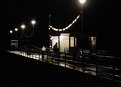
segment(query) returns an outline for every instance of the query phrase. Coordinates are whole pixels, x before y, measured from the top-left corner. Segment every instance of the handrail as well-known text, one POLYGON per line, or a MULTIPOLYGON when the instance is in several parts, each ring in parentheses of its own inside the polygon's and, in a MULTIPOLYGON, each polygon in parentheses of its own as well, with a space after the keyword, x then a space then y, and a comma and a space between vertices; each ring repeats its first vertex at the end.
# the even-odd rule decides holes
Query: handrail
MULTIPOLYGON (((87 58, 86 59, 84 55, 82 59, 79 55, 80 60, 73 60, 74 56, 73 55, 69 56, 73 58, 69 59, 68 60, 68 55, 64 53, 63 56, 51 56, 55 54, 52 51, 52 55, 49 54, 49 52, 46 52, 46 54, 42 54, 40 50, 39 54, 38 52, 35 52, 32 54, 27 54, 27 50, 26 53, 24 50, 23 53, 27 55, 28 58, 29 56, 34 54, 35 53, 36 53, 36 55, 39 55, 38 60, 41 61, 54 64, 60 66, 64 66, 65 68, 69 68, 75 70, 80 71, 84 73, 88 73, 90 74, 91 72, 91 75, 94 75, 98 77, 110 79, 110 80, 121 83, 121 68, 116 65, 117 59, 118 58, 114 59, 116 58, 102 58, 102 57, 86 55, 87 58), (41 55, 46 55, 46 57, 45 57, 41 55), (111 62, 113 63, 110 63, 111 62), (108 64, 105 64, 106 63, 108 64), (110 65, 111 64, 113 65, 110 65)), ((120 62, 119 60, 120 60, 121 60, 121 58, 119 58, 119 59, 118 62, 120 62)), ((37 58, 35 55, 35 58, 33 59, 37 59, 37 58)))

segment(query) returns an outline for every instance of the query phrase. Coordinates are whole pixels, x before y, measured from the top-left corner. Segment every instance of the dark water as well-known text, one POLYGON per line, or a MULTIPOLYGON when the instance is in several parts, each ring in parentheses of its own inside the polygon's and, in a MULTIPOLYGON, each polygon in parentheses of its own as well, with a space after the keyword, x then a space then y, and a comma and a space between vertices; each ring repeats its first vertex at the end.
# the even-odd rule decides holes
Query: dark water
POLYGON ((67 69, 53 65, 42 62, 35 60, 26 58, 16 55, 5 52, 1 52, 0 55, 0 73, 1 71, 0 77, 1 77, 0 79, 2 83, 2 87, 11 87, 9 86, 16 87, 51 87, 49 86, 58 87, 78 87, 76 86, 81 87, 119 87, 119 85, 112 82, 113 81, 109 81, 102 79, 100 79, 96 77, 88 75, 85 75, 79 72, 68 69, 67 69))

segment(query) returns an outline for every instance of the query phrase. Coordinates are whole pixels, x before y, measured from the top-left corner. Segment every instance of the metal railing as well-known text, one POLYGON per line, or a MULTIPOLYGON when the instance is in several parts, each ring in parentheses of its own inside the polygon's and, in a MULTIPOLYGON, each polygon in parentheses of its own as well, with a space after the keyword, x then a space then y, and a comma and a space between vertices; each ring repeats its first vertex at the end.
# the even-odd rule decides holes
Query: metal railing
POLYGON ((20 55, 25 56, 31 58, 37 59, 37 60, 49 63, 60 66, 71 69, 79 71, 85 73, 89 74, 94 75, 100 78, 105 78, 111 80, 115 82, 121 83, 121 58, 119 57, 109 57, 102 55, 104 56, 99 56, 99 54, 97 55, 85 54, 81 54, 77 56, 76 55, 72 55, 68 53, 62 53, 62 52, 55 55, 55 53, 50 51, 41 52, 43 51, 36 49, 27 50, 29 49, 25 49, 21 51, 20 50, 20 55))

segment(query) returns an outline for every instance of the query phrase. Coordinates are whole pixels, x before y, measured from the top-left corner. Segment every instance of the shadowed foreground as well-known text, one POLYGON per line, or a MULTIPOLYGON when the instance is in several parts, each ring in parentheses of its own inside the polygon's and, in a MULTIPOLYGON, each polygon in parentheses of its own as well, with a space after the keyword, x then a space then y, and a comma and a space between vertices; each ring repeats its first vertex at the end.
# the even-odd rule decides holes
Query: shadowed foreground
POLYGON ((1 86, 2 84, 3 86, 1 87, 10 87, 8 86, 17 87, 51 87, 49 86, 58 87, 69 87, 67 86, 75 87, 79 87, 77 86, 84 87, 119 87, 120 85, 113 82, 102 79, 100 79, 96 77, 88 75, 85 75, 77 71, 75 71, 65 68, 50 64, 35 60, 31 59, 30 59, 13 54, 12 54, 5 52, 0 53, 0 54, 1 74, 0 78, 2 82, 1 86))

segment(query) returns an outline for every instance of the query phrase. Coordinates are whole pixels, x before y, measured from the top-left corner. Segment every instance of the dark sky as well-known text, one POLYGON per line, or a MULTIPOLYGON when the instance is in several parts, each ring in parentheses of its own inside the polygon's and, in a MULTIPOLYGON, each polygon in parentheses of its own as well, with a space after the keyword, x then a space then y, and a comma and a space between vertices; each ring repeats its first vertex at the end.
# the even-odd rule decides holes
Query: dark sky
MULTIPOLYGON (((0 44, 5 46, 5 44, 8 45, 9 37, 9 30, 13 29, 16 27, 20 27, 21 24, 24 23, 28 26, 30 26, 30 21, 33 17, 34 18, 37 20, 36 30, 36 34, 35 36, 37 41, 41 40, 40 41, 40 44, 42 41, 42 44, 47 43, 45 39, 48 38, 48 16, 50 12, 52 16, 51 18, 51 22, 53 26, 61 28, 66 26, 66 25, 70 24, 73 19, 78 15, 81 9, 78 0, 27 0, 18 0, 14 1, 10 0, 9 1, 5 0, 1 0, 0 3, 0 10, 1 26, 1 30, 0 34, 1 38, 0 44)), ((109 47, 107 48, 118 49, 120 48, 121 26, 120 18, 121 18, 121 4, 120 0, 115 0, 117 1, 111 0, 87 0, 87 2, 85 6, 84 19, 85 32, 88 33, 93 34, 98 36, 99 40, 99 45, 107 46, 108 45, 109 47)), ((79 21, 74 25, 69 29, 79 29, 80 27, 80 23, 79 21)))

